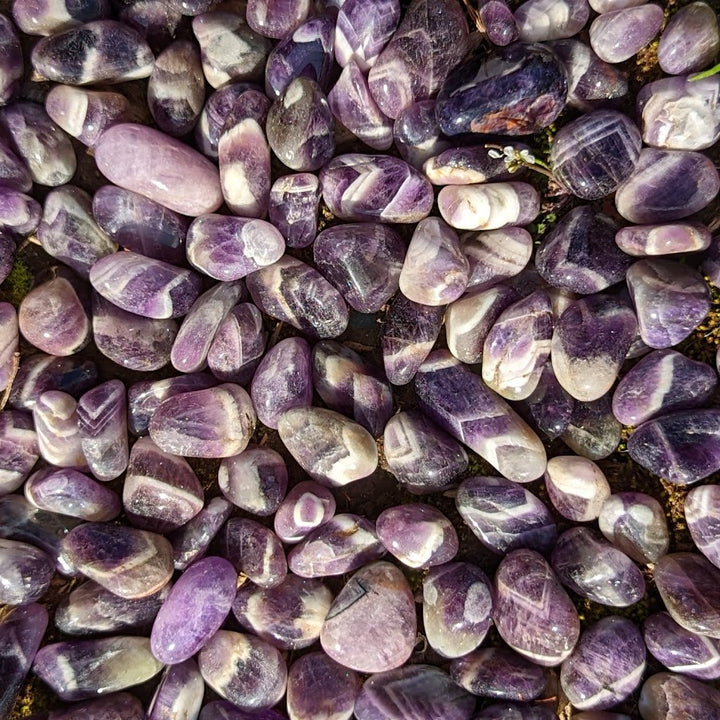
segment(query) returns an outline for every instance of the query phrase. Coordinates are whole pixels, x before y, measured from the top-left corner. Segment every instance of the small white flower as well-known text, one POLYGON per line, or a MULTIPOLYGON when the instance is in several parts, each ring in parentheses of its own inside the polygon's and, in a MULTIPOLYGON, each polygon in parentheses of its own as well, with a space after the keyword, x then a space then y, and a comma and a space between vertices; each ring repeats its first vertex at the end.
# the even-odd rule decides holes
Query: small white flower
POLYGON ((499 159, 502 157, 502 153, 499 150, 495 149, 490 149, 488 152, 488 156, 491 158, 495 159, 499 159))
POLYGON ((528 149, 524 149, 519 152, 521 159, 528 164, 535 164, 536 160, 534 156, 528 149))

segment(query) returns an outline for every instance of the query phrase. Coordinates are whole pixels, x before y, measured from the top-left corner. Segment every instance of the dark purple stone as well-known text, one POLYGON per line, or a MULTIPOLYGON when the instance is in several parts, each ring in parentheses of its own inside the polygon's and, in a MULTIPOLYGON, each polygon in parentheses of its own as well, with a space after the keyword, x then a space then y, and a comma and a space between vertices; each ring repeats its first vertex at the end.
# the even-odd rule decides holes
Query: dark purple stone
POLYGON ((420 169, 428 159, 451 147, 451 144, 442 133, 435 117, 435 99, 418 101, 405 108, 396 118, 393 129, 393 139, 401 157, 413 167, 420 169))
POLYGON ((720 692, 712 686, 690 678, 686 678, 676 674, 663 672, 651 676, 643 685, 639 700, 639 708, 643 720, 685 720, 690 717, 717 720, 720 716, 720 692))
POLYGON ((26 605, 40 600, 46 594, 55 573, 54 561, 50 555, 32 545, 21 542, 0 538, 0 603, 11 606, 20 605, 26 605))
POLYGON ((539 430, 551 440, 553 440, 565 431, 571 420, 575 405, 575 400, 559 383, 549 361, 544 368, 537 386, 535 390, 524 402, 530 417, 539 430))
POLYGON ((282 543, 272 530, 251 519, 234 517, 225 524, 223 537, 224 555, 235 567, 238 572, 244 574, 254 583, 263 588, 270 588, 280 584, 286 578, 288 567, 282 543))
POLYGON ((39 458, 39 450, 37 436, 33 424, 32 418, 28 413, 12 410, 0 412, 0 495, 11 493, 20 488, 39 458))
POLYGON ((184 525, 169 536, 173 547, 173 557, 175 569, 184 570, 194 561, 204 556, 211 543, 231 514, 234 506, 222 497, 215 497, 210 500, 202 510, 184 525))

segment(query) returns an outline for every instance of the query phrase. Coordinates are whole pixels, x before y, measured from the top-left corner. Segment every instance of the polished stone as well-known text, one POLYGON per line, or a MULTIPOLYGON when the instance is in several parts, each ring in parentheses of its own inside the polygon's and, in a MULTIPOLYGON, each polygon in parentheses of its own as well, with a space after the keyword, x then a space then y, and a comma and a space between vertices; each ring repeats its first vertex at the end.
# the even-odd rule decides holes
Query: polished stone
POLYGON ((397 28, 400 18, 400 3, 396 0, 380 0, 369 6, 361 0, 346 0, 340 8, 336 21, 334 50, 336 60, 341 67, 345 67, 351 62, 355 62, 361 71, 366 72, 376 63, 381 52, 397 28))
POLYGON ((592 22, 589 31, 591 47, 600 58, 609 63, 619 63, 629 59, 650 43, 661 28, 664 19, 662 8, 654 3, 649 3, 634 7, 612 10, 601 15, 592 22))
POLYGON ((677 75, 703 70, 710 65, 720 49, 720 35, 717 16, 710 5, 704 2, 693 2, 681 8, 669 19, 658 44, 658 61, 662 70, 668 74, 677 75))
POLYGON ((715 485, 704 485, 692 489, 685 498, 684 505, 684 514, 688 529, 696 546, 716 567, 720 567, 720 543, 717 534, 717 517, 720 512, 720 487, 715 485))
POLYGON ((661 672, 651 676, 643 685, 639 700, 639 708, 643 720, 684 720, 689 717, 713 719, 720 717, 720 692, 710 685, 672 673, 661 672))
POLYGON ((301 541, 313 530, 331 519, 335 513, 336 501, 330 490, 313 481, 303 481, 292 487, 280 504, 274 516, 274 531, 282 541, 288 544, 295 544, 301 541))
POLYGON ((575 522, 587 522, 597 519, 605 503, 611 495, 611 489, 606 477, 599 466, 585 457, 569 455, 556 455, 548 460, 544 478, 546 490, 555 509, 564 517, 575 522))
POLYGON ((194 660, 190 659, 184 662, 167 667, 148 706, 146 716, 147 720, 174 720, 179 717, 185 717, 189 720, 194 720, 199 715, 202 703, 204 690, 204 681, 194 660))
POLYGON ((314 242, 317 231, 317 218, 321 194, 319 180, 314 173, 297 173, 280 177, 273 184, 270 190, 268 212, 270 222, 283 234, 287 247, 298 248, 306 247, 314 242))
POLYGON ((22 542, 0 538, 0 603, 10 606, 25 605, 41 600, 49 588, 55 572, 54 561, 52 557, 35 546, 22 542))
POLYGON ((224 525, 223 536, 224 556, 232 562, 238 572, 260 587, 269 588, 279 585, 286 578, 288 567, 284 550, 280 539, 269 528, 251 519, 236 517, 231 519, 224 525))
POLYGON ((205 555, 212 542, 233 511, 233 505, 222 497, 214 497, 198 513, 180 528, 170 534, 169 538, 173 547, 173 557, 174 565, 177 570, 185 570, 191 563, 205 555))

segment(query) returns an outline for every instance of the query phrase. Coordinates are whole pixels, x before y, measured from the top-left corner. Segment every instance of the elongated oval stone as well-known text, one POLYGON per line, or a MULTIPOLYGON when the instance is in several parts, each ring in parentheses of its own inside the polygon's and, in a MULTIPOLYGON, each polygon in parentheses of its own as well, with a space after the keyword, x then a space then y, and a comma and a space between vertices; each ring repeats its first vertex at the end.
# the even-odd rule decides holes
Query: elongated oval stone
POLYGON ((308 0, 302 0, 288 4, 282 0, 249 0, 247 4, 246 17, 248 25, 257 33, 267 38, 282 38, 303 22, 307 16, 311 13, 312 5, 308 0))
POLYGON ((33 416, 40 455, 46 462, 61 467, 87 468, 86 458, 83 453, 78 429, 77 404, 73 397, 61 391, 46 391, 38 399, 33 408, 33 416))
POLYGON ((267 527, 251 519, 235 517, 226 523, 224 533, 224 554, 233 564, 238 572, 246 576, 258 586, 269 588, 280 584, 286 577, 288 568, 284 550, 278 537, 267 527))
POLYGON ((380 53, 391 38, 396 29, 400 19, 400 5, 398 0, 382 0, 376 3, 370 8, 360 0, 349 0, 342 5, 336 21, 334 51, 336 60, 341 67, 345 67, 351 62, 355 62, 361 71, 366 72, 376 63, 380 53))
POLYGON ((663 22, 662 7, 653 3, 649 3, 638 6, 613 10, 596 17, 589 29, 590 43, 593 49, 601 59, 609 63, 619 63, 629 59, 650 43, 660 29, 663 22))
MULTIPOLYGON (((506 156, 496 157, 490 154, 487 146, 482 144, 468 146, 452 147, 430 158, 423 163, 423 171, 433 185, 460 185, 480 183, 495 180, 508 180, 511 175, 505 162, 506 156)), ((527 147, 522 145, 523 150, 527 147)))
POLYGON ((572 37, 580 32, 589 18, 590 10, 586 0, 564 0, 559 3, 552 0, 527 0, 515 11, 514 16, 518 29, 520 39, 526 42, 537 42, 572 37))
POLYGON ((584 710, 598 710, 611 708, 631 695, 640 684, 645 668, 646 651, 642 636, 636 625, 629 619, 617 616, 610 616, 602 619, 585 630, 572 654, 564 661, 561 669, 560 680, 564 692, 575 707, 584 710))
POLYGON ((717 16, 710 5, 704 2, 693 2, 679 9, 670 19, 661 36, 658 46, 658 61, 662 70, 668 74, 679 75, 702 70, 711 63, 720 48, 720 35, 717 16))
POLYGON ((194 561, 204 556, 212 542, 232 513, 233 505, 222 497, 215 497, 210 500, 201 511, 169 536, 173 547, 173 553, 174 565, 177 570, 184 570, 194 561))
POLYGON ((149 639, 140 637, 118 636, 108 638, 89 640, 75 640, 47 645, 38 652, 33 663, 33 671, 53 689, 62 700, 71 701, 91 698, 99 694, 119 691, 142 683, 159 673, 163 665, 150 654, 149 639))
POLYGON ((450 355, 448 351, 438 350, 430 354, 427 361, 422 365, 415 381, 420 408, 441 427, 475 451, 507 478, 516 482, 528 482, 538 477, 544 472, 546 464, 545 449, 537 436, 505 402, 485 385, 480 378, 450 355))
POLYGON ((311 173, 297 173, 280 177, 273 184, 270 190, 268 213, 269 220, 282 234, 288 247, 299 248, 312 244, 317 233, 317 217, 321 193, 318 176, 311 173))
POLYGON ((610 486, 602 470, 592 461, 584 457, 567 455, 549 458, 545 474, 545 486, 552 503, 562 516, 576 522, 585 522, 593 520, 598 517, 605 502, 610 496, 611 491, 610 486))
POLYGON ((510 647, 537 664, 550 667, 560 664, 572 653, 580 634, 580 627, 577 611, 549 565, 538 553, 528 549, 517 549, 504 556, 494 577, 494 602, 493 618, 500 634, 510 647))
POLYGON ((274 531, 282 541, 288 544, 294 544, 301 541, 313 530, 331 519, 335 513, 336 501, 330 490, 312 481, 303 481, 292 487, 280 504, 274 516, 274 531))
POLYGON ((377 562, 366 566, 353 575, 340 592, 331 606, 322 629, 320 639, 322 647, 329 656, 341 664, 360 672, 382 672, 400 667, 410 656, 415 640, 417 625, 414 603, 410 588, 401 571, 388 562, 377 562))
POLYGON ((180 577, 173 587, 155 619, 150 638, 150 646, 153 656, 163 663, 173 665, 184 661, 196 654, 221 627, 230 611, 236 589, 237 574, 231 563, 221 557, 206 557, 191 565, 180 577))
POLYGON ((5 606, 26 605, 40 600, 45 594, 49 587, 55 573, 54 561, 50 555, 30 544, 7 539, 0 539, 0 600, 5 606))
POLYGON ((197 718, 201 710, 204 688, 204 681, 194 660, 186 661, 166 668, 147 709, 147 720, 171 720, 172 716, 178 717, 197 718))
POLYGON ((706 226, 692 222, 678 222, 669 224, 633 226, 620 229, 616 234, 615 238, 617 245, 621 250, 629 255, 641 257, 645 256, 668 255, 690 252, 694 252, 707 249, 711 243, 711 235, 706 226))
POLYGON ((152 128, 138 124, 124 123, 109 128, 101 137, 95 148, 95 160, 101 173, 114 184, 142 195, 184 215, 195 216, 216 211, 223 201, 218 171, 212 163, 187 145, 152 128))
POLYGON ((220 458, 236 455, 245 449, 255 428, 256 417, 249 394, 238 385, 227 383, 215 387, 179 394, 164 401, 155 412, 149 424, 149 433, 154 442, 166 452, 193 457, 220 458))
POLYGON ((278 430, 281 439, 290 453, 306 472, 317 481, 332 487, 342 486, 368 476, 375 471, 378 461, 377 447, 371 434, 361 426, 337 412, 322 408, 309 407, 291 409, 279 417, 278 430))
POLYGON ((704 485, 691 490, 685 498, 684 507, 684 513, 688 528, 696 546, 716 567, 720 567, 720 545, 716 530, 717 516, 720 512, 720 487, 713 485, 704 485))
POLYGON ((680 720, 690 716, 711 718, 720 714, 720 693, 713 687, 708 684, 672 673, 661 672, 651 676, 643 685, 639 700, 639 707, 643 720, 680 720))

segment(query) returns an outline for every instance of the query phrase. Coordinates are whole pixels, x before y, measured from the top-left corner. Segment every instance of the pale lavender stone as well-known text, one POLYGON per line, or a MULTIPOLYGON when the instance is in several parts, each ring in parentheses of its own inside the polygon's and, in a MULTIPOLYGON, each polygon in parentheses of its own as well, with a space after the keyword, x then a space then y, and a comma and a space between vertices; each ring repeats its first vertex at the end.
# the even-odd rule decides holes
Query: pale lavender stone
POLYGON ((537 664, 550 667, 558 665, 572 653, 580 634, 580 626, 577 611, 550 566, 539 553, 528 549, 517 549, 505 556, 499 566, 494 579, 494 601, 493 618, 500 635, 511 648, 537 664))
POLYGON ((406 12, 397 30, 370 70, 369 77, 370 90, 379 107, 389 117, 396 119, 402 111, 415 102, 430 98, 438 91, 448 75, 468 49, 468 26, 459 4, 452 0, 433 1, 423 0, 414 0, 406 12))
POLYGON ((717 373, 705 363, 694 360, 672 349, 652 351, 640 360, 619 382, 613 394, 613 413, 619 421, 628 426, 637 426, 648 420, 674 411, 703 406, 712 396, 718 384, 717 373))
POLYGON ((0 602, 5 605, 15 606, 33 603, 41 599, 47 591, 55 573, 54 562, 50 555, 32 545, 21 542, 5 539, 0 539, 0 602))
POLYGON ((335 30, 335 58, 342 68, 354 61, 362 72, 367 72, 376 62, 381 52, 397 28, 400 18, 400 3, 396 0, 382 0, 369 7, 360 0, 345 0, 341 6, 337 18, 335 30))
POLYGON ((236 570, 257 585, 264 588, 270 588, 280 584, 286 578, 288 566, 282 544, 277 536, 268 528, 251 519, 234 517, 225 524, 223 536, 224 556, 235 566, 236 570))
POLYGON ((271 448, 251 444, 240 454, 223 459, 218 470, 218 485, 224 496, 236 506, 254 515, 269 516, 276 512, 285 495, 288 482, 288 474, 286 465, 281 455, 271 448))
POLYGON ((548 362, 543 369, 536 390, 523 402, 529 418, 532 422, 544 435, 553 440, 566 430, 571 420, 575 406, 576 401, 558 382, 550 362, 548 362))
POLYGON ((348 309, 342 296, 319 272, 307 264, 288 255, 283 255, 276 263, 249 274, 246 281, 248 289, 256 306, 272 317, 288 324, 312 336, 323 338, 340 336, 345 330, 349 319, 348 309))
POLYGON ((184 661, 195 655, 220 628, 230 612, 236 589, 237 574, 231 563, 221 557, 206 557, 194 563, 182 574, 174 585, 155 619, 150 637, 150 648, 154 657, 164 664, 173 665, 184 661))
POLYGON ((35 0, 31 3, 17 2, 13 3, 13 19, 20 30, 30 35, 47 36, 68 28, 77 26, 87 21, 103 18, 109 16, 111 8, 109 0, 83 0, 78 3, 67 2, 67 0, 35 0))
POLYGON ((0 388, 6 388, 14 378, 14 364, 20 358, 16 356, 19 346, 19 331, 17 311, 13 305, 7 302, 0 302, 0 388))
POLYGON ((465 562, 453 562, 431 568, 423 580, 423 623, 427 639, 431 647, 443 657, 460 657, 476 649, 484 639, 491 625, 492 593, 490 582, 485 574, 480 568, 465 562))
POLYGON ((231 514, 234 506, 222 497, 215 497, 210 500, 203 509, 180 528, 170 534, 169 538, 173 547, 173 557, 175 569, 184 570, 194 561, 204 556, 211 543, 231 514))
POLYGON ((518 30, 520 40, 527 42, 539 42, 572 37, 579 33, 588 21, 590 13, 590 8, 586 0, 563 0, 559 2, 552 0, 527 0, 519 6, 514 15, 518 30))
POLYGON ((12 21, 5 15, 0 15, 0 42, 3 47, 3 57, 0 63, 0 105, 4 105, 10 102, 17 95, 20 88, 24 69, 21 44, 12 21))
POLYGON ((528 425, 498 396, 485 385, 479 377, 443 349, 431 353, 416 376, 415 383, 420 409, 445 430, 476 452, 507 478, 517 482, 529 482, 543 474, 546 464, 546 453, 541 441, 528 425))
POLYGON ((578 526, 566 531, 560 535, 552 553, 551 561, 553 567, 562 583, 581 596, 603 605, 614 607, 627 607, 636 603, 645 595, 645 583, 642 573, 629 557, 606 541, 595 531, 583 526, 578 526))
POLYGON ((607 457, 615 451, 621 439, 622 425, 614 416, 612 412, 610 395, 608 394, 595 401, 585 402, 575 401, 570 419, 566 427, 560 436, 564 443, 574 452, 592 460, 598 460, 607 457))
POLYGON ((146 597, 157 592, 168 583, 173 573, 172 550, 170 543, 160 535, 126 526, 92 522, 83 524, 70 531, 64 539, 63 548, 72 566, 81 573, 113 593, 127 599, 134 599, 146 597))
POLYGON ((265 37, 272 38, 283 38, 305 20, 312 11, 312 3, 308 0, 301 0, 288 2, 288 0, 249 0, 247 4, 246 16, 247 22, 254 31, 265 37))
POLYGON ((40 221, 42 214, 42 208, 37 200, 14 189, 0 186, 0 225, 22 235, 27 235, 35 231, 40 221))
POLYGON ((720 176, 710 160, 703 154, 689 151, 646 148, 641 151, 639 160, 632 175, 618 188, 615 198, 616 208, 623 217, 633 223, 644 224, 666 222, 684 218, 706 207, 716 196, 720 187, 720 176))
POLYGON ((410 410, 397 412, 385 426, 383 437, 383 450, 389 469, 400 483, 411 493, 421 495, 433 493, 447 489, 464 472, 468 464, 468 456, 462 446, 429 420, 417 410, 410 410))
POLYGON ((313 257, 318 268, 338 289, 351 307, 361 313, 377 313, 398 289, 400 275, 407 247, 397 232, 391 227, 378 223, 346 223, 327 228, 316 236, 313 247, 313 257))
POLYGON ((685 498, 684 507, 685 520, 695 545, 716 567, 720 567, 720 549, 716 535, 716 518, 720 511, 720 496, 718 492, 720 487, 713 485, 704 485, 692 489, 685 498))
POLYGON ((474 698, 457 685, 442 669, 428 665, 417 664, 394 670, 374 674, 366 680, 356 700, 354 713, 357 720, 402 720, 411 716, 424 720, 441 716, 444 720, 468 720, 472 715, 475 704, 474 698))
POLYGON ((662 70, 668 74, 677 75, 703 70, 706 66, 710 65, 720 49, 720 36, 717 15, 711 6, 703 2, 693 2, 679 9, 670 19, 661 36, 658 46, 658 61, 662 70))
POLYGON ((307 407, 311 406, 313 389, 312 384, 311 353, 310 347, 306 340, 300 337, 290 337, 281 341, 269 349, 254 374, 250 391, 253 404, 260 422, 273 429, 277 429, 279 418, 287 411, 295 407, 307 407))
POLYGON ((55 626, 63 633, 75 636, 85 636, 100 633, 124 632, 139 629, 149 629, 153 621, 169 592, 171 587, 169 582, 156 592, 143 598, 129 599, 118 596, 93 581, 87 581, 75 588, 61 600, 55 612, 55 626))
POLYGON ((705 250, 711 245, 711 234, 707 227, 699 223, 689 222, 677 222, 672 224, 632 226, 620 229, 617 233, 615 239, 618 246, 622 251, 630 255, 643 257, 647 256, 668 255, 705 250))
POLYGON ((288 564, 291 571, 298 576, 311 578, 340 575, 356 570, 369 562, 377 560, 385 554, 386 550, 376 535, 374 523, 361 516, 350 514, 338 514, 312 531, 291 550, 288 556, 288 564))
POLYGON ((196 475, 184 458, 163 451, 148 438, 141 438, 132 447, 123 489, 123 506, 131 523, 143 529, 164 532, 180 527, 197 515, 203 505, 203 490, 196 475))
POLYGON ((609 63, 619 63, 629 59, 650 43, 659 31, 663 22, 663 11, 659 5, 649 3, 641 6, 609 11, 599 16, 592 22, 589 30, 590 44, 597 55, 603 60, 609 63))
POLYGON ((354 574, 339 593, 331 606, 321 632, 320 641, 323 648, 330 657, 345 666, 360 672, 382 672, 400 667, 411 655, 417 630, 416 612, 410 587, 399 569, 387 562, 376 562, 366 566, 354 574))
POLYGON ((196 720, 200 712, 203 698, 204 686, 204 681, 194 660, 189 659, 181 663, 167 667, 148 706, 146 720, 173 720, 179 717, 184 717, 188 720, 196 720))
POLYGON ((9 715, 13 708, 43 637, 48 623, 48 614, 46 609, 38 604, 31 604, 25 607, 17 608, 0 622, 0 662, 4 669, 4 680, 0 692, 0 713, 9 715))
POLYGON ((450 666, 450 673, 455 682, 474 695, 487 698, 507 700, 528 701, 538 698, 542 693, 548 680, 548 673, 547 669, 529 660, 508 648, 502 647, 481 648, 453 661, 450 666))
POLYGON ((708 287, 699 272, 677 261, 662 259, 639 260, 629 268, 626 275, 627 284, 637 315, 639 329, 642 340, 651 347, 661 349, 675 345, 689 336, 702 321, 711 308, 708 287))
POLYGON ((413 102, 399 114, 395 120, 393 131, 394 142, 402 158, 415 168, 420 169, 428 159, 450 148, 451 144, 442 133, 435 117, 435 99, 413 102))
POLYGON ((37 471, 30 476, 24 486, 24 494, 28 501, 41 510, 73 516, 88 521, 107 521, 115 519, 120 513, 122 506, 120 498, 114 491, 82 473, 71 468, 57 469, 48 467, 37 471))
POLYGON ((693 717, 713 719, 720 716, 720 693, 712 686, 690 678, 686 678, 676 674, 662 672, 651 676, 643 685, 639 700, 639 708, 643 720, 683 720, 689 717, 693 717))
POLYGON ((225 383, 216 387, 183 393, 167 399, 158 407, 149 423, 149 433, 154 442, 166 452, 193 457, 216 458, 229 457, 243 451, 247 445, 256 425, 256 417, 249 394, 237 384, 225 383))
POLYGON ((636 625, 629 619, 617 616, 610 616, 602 619, 585 630, 572 654, 563 663, 560 675, 561 687, 574 707, 583 710, 599 710, 611 708, 628 698, 641 683, 646 664, 646 650, 642 635, 636 625))
POLYGON ((13 149, 12 144, 10 139, 0 138, 0 186, 7 187, 23 192, 27 192, 31 190, 33 181, 30 174, 30 171, 25 160, 19 150, 13 149))
POLYGON ((504 0, 479 0, 478 5, 478 16, 489 41, 494 45, 505 46, 517 40, 519 35, 517 24, 512 12, 504 0))
POLYGON ((544 477, 546 490, 555 509, 564 517, 575 522, 586 522, 597 519, 612 491, 603 471, 592 460, 578 456, 558 455, 549 459, 544 477))
POLYGON ((717 640, 687 630, 674 621, 667 612, 658 612, 646 618, 643 624, 643 637, 649 653, 671 671, 702 680, 714 680, 720 677, 720 646, 717 640))
POLYGON ((279 505, 274 516, 274 531, 285 544, 295 544, 301 541, 313 530, 331 519, 335 513, 336 501, 330 490, 312 481, 302 481, 292 488, 279 505))
POLYGON ((153 657, 149 650, 150 641, 145 637, 115 636, 109 638, 86 640, 74 640, 46 645, 36 654, 32 671, 48 685, 62 700, 71 701, 89 699, 101 693, 115 692, 145 682, 160 672, 162 664, 153 657))
POLYGON ((254 712, 272 707, 279 702, 285 692, 287 677, 286 663, 279 650, 262 640, 251 635, 224 630, 220 630, 205 644, 198 657, 199 669, 206 683, 222 697, 228 700, 242 710, 254 712))
POLYGON ((273 184, 270 190, 268 213, 269 220, 282 234, 288 247, 297 248, 306 247, 314 242, 317 230, 317 218, 321 194, 319 181, 316 175, 309 173, 297 173, 279 177, 273 184))
POLYGON ((599 14, 603 14, 611 11, 643 5, 647 0, 589 0, 590 7, 599 14))
POLYGON ((287 705, 288 713, 293 720, 348 720, 352 718, 354 705, 361 686, 361 681, 357 674, 337 663, 322 652, 318 651, 306 654, 294 661, 288 670, 287 695, 287 705))
POLYGON ((397 157, 351 153, 334 157, 320 172, 320 179, 324 200, 331 212, 340 219, 365 222, 372 221, 390 223, 417 223, 431 212, 434 197, 431 185, 418 171, 397 157))
POLYGON ((320 580, 302 578, 288 573, 281 583, 270 588, 260 588, 248 583, 239 588, 232 604, 232 611, 241 626, 251 631, 267 642, 282 650, 298 650, 312 645, 320 636, 322 626, 333 599, 332 593, 320 580))
POLYGON ((36 432, 30 414, 15 410, 6 410, 0 413, 0 496, 13 492, 21 486, 39 458, 39 450, 36 432))
POLYGON ((33 408, 33 416, 40 455, 46 462, 59 467, 73 467, 82 469, 87 467, 87 462, 83 452, 78 428, 77 403, 73 397, 64 392, 51 390, 43 393, 37 400, 33 408))
POLYGON ((547 507, 537 496, 519 484, 502 477, 471 476, 463 481, 458 488, 455 500, 457 508, 463 520, 483 545, 501 556, 516 548, 527 547, 543 552, 550 552, 557 538, 557 527, 547 507))
POLYGON ((189 373, 200 371, 204 368, 208 353, 215 336, 227 315, 240 299, 244 290, 241 284, 236 282, 221 282, 201 295, 192 306, 185 317, 175 338, 170 357, 174 368, 180 372, 189 373))

